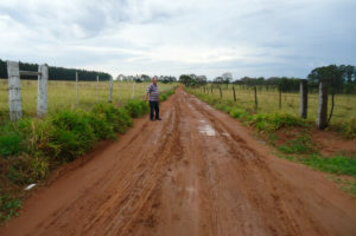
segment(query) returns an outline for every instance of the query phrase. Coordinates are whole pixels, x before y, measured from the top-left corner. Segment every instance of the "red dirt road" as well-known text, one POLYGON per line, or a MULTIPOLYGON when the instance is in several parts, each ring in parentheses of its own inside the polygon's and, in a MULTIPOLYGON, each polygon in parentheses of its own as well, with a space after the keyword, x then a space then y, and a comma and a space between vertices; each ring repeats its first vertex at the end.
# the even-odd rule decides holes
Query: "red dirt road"
POLYGON ((134 127, 118 141, 95 153, 94 157, 84 165, 67 172, 48 186, 38 190, 26 201, 22 214, 0 229, 0 235, 170 235, 254 235, 356 235, 356 210, 355 199, 339 190, 325 175, 314 171, 305 166, 282 160, 270 155, 271 149, 258 143, 239 122, 216 110, 181 90, 162 105, 163 121, 150 122, 147 118, 137 120, 134 127))

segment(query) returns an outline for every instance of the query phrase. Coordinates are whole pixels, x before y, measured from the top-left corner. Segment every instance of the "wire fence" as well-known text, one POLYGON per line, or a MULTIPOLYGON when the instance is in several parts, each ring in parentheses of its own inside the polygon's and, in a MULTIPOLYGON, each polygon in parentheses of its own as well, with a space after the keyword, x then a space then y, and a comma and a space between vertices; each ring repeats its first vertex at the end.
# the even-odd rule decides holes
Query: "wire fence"
MULTIPOLYGON (((226 101, 237 106, 250 111, 256 112, 256 101, 257 103, 257 113, 272 113, 279 112, 291 114, 299 117, 300 109, 300 93, 296 91, 294 92, 288 92, 280 91, 277 86, 272 87, 256 86, 256 94, 257 102, 255 98, 255 86, 237 85, 225 85, 207 84, 207 85, 195 88, 191 88, 194 92, 219 100, 226 101), (235 102, 233 89, 235 89, 235 96, 236 100, 235 102)), ((341 122, 356 118, 356 95, 352 94, 335 94, 335 105, 331 122, 341 122)), ((315 92, 308 92, 308 103, 307 118, 310 120, 315 120, 317 116, 319 94, 315 92)), ((328 99, 328 103, 329 111, 331 106, 331 99, 328 99)))
MULTIPOLYGON (((96 82, 80 81, 78 83, 78 95, 75 81, 54 81, 48 80, 48 111, 49 113, 64 109, 73 109, 78 108, 88 110, 95 104, 102 102, 109 102, 109 81, 96 82)), ((143 99, 149 82, 137 83, 131 82, 113 81, 112 94, 112 103, 121 106, 131 99, 143 99)), ((37 96, 37 88, 38 84, 37 80, 21 80, 21 92, 23 112, 24 116, 36 116, 37 96)), ((0 119, 8 119, 9 106, 8 87, 8 79, 0 79, 0 119)), ((166 84, 162 83, 159 83, 160 93, 164 92, 173 88, 177 84, 171 83, 166 84)))

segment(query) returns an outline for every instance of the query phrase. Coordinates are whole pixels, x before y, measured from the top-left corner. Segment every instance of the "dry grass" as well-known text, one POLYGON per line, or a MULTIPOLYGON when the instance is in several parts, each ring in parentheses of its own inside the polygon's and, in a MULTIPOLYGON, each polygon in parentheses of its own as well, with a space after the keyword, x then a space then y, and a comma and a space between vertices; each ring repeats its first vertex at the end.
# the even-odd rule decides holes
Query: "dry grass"
MULTIPOLYGON (((282 109, 279 108, 279 94, 277 90, 267 90, 263 89, 261 90, 257 90, 258 100, 258 113, 270 113, 281 112, 299 116, 299 110, 300 98, 299 93, 282 93, 282 109)), ((335 97, 335 103, 334 114, 331 123, 348 121, 348 120, 356 118, 356 96, 354 95, 337 94, 335 97)), ((254 92, 253 88, 249 89, 245 87, 235 85, 237 102, 236 102, 237 106, 249 110, 253 110, 255 105, 254 98, 254 92)), ((318 97, 318 93, 311 93, 308 98, 308 120, 315 121, 317 113, 318 97)), ((233 101, 233 93, 231 84, 228 88, 224 85, 222 89, 223 100, 228 100, 233 101)), ((215 98, 220 98, 220 92, 216 87, 213 91, 213 94, 211 94, 209 85, 209 94, 207 88, 205 94, 215 98)), ((200 93, 204 93, 203 88, 196 88, 195 91, 200 93)), ((329 99, 329 110, 331 106, 331 99, 329 99)))
MULTIPOLYGON (((79 82, 78 88, 79 100, 79 104, 76 106, 76 91, 75 82, 67 81, 49 81, 48 90, 49 113, 54 112, 66 108, 77 108, 88 109, 98 102, 108 101, 109 91, 109 82, 99 82, 98 89, 98 96, 97 93, 96 82, 79 82)), ((37 81, 31 80, 23 80, 21 86, 23 111, 26 116, 35 116, 36 112, 37 90, 37 81)), ((115 104, 122 105, 132 98, 133 88, 133 82, 122 82, 114 81, 113 90, 113 103, 115 104)), ((7 118, 8 109, 8 96, 7 92, 8 88, 8 80, 0 79, 0 117, 7 118)), ((135 98, 143 98, 146 89, 149 83, 136 83, 135 92, 135 98)), ((176 84, 167 84, 159 83, 160 91, 165 91, 172 87, 176 84)))

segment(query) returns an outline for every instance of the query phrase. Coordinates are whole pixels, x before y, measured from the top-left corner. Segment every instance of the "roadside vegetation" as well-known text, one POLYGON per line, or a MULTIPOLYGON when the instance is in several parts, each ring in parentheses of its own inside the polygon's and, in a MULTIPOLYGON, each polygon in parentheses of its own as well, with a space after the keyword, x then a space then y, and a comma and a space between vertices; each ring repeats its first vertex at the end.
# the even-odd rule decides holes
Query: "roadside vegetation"
MULTIPOLYGON (((186 90, 215 108, 223 111, 229 114, 230 116, 239 120, 244 124, 256 129, 258 137, 264 140, 268 143, 276 148, 276 155, 281 158, 307 165, 314 169, 325 172, 330 174, 332 179, 339 185, 341 189, 346 191, 356 196, 356 153, 346 153, 341 150, 330 156, 322 154, 320 149, 316 143, 312 140, 312 133, 315 128, 314 122, 308 120, 302 119, 290 114, 277 112, 271 113, 261 113, 251 109, 246 109, 238 102, 216 98, 203 93, 201 89, 186 88, 186 90)), ((356 119, 350 119, 349 123, 345 124, 344 136, 351 139, 355 139, 356 135, 356 119)))
MULTIPOLYGON (((119 134, 125 133, 133 124, 132 118, 140 117, 149 112, 149 108, 147 102, 137 99, 128 100, 125 105, 119 107, 109 103, 99 103, 93 106, 90 110, 86 109, 65 109, 51 113, 42 119, 28 117, 15 122, 4 122, 0 129, 0 223, 5 221, 16 215, 21 207, 25 194, 24 188, 30 184, 37 183, 41 183, 55 169, 64 164, 74 160, 91 150, 99 141, 109 139, 116 140, 119 134)), ((170 95, 174 94, 174 88, 161 94, 161 101, 165 101, 170 95)))

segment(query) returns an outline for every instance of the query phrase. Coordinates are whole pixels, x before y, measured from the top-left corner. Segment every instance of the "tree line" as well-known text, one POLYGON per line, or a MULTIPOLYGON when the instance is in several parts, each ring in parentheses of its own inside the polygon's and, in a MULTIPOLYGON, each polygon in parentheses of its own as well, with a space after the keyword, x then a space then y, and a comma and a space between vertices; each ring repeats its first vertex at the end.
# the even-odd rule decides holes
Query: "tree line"
MULTIPOLYGON (((307 77, 309 87, 311 91, 317 91, 320 81, 328 82, 332 94, 339 93, 356 93, 356 70, 355 66, 349 65, 330 65, 328 66, 318 67, 312 70, 307 77)), ((246 76, 239 79, 233 80, 231 73, 224 73, 224 74, 213 79, 210 83, 217 84, 235 84, 247 86, 263 86, 267 88, 277 88, 285 92, 299 91, 300 82, 301 78, 289 77, 273 77, 267 78, 261 77, 255 78, 246 76)), ((208 81, 205 75, 198 76, 194 74, 184 74, 179 77, 179 82, 183 83, 185 86, 192 87, 201 86, 207 84, 208 81)))
MULTIPOLYGON (((79 80, 84 81, 96 81, 96 77, 99 76, 101 81, 106 81, 110 79, 111 75, 107 73, 101 72, 91 71, 79 69, 75 69, 59 67, 55 67, 49 66, 49 80, 54 80, 73 81, 76 79, 75 76, 76 72, 78 72, 79 80)), ((30 63, 19 62, 20 70, 25 71, 38 71, 38 64, 30 63)), ((7 71, 7 65, 6 61, 2 61, 0 58, 0 78, 8 78, 7 71)), ((37 76, 21 76, 21 79, 37 80, 37 76)))

